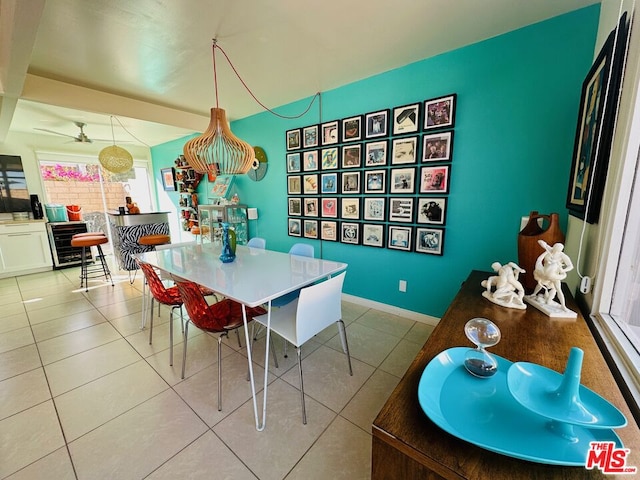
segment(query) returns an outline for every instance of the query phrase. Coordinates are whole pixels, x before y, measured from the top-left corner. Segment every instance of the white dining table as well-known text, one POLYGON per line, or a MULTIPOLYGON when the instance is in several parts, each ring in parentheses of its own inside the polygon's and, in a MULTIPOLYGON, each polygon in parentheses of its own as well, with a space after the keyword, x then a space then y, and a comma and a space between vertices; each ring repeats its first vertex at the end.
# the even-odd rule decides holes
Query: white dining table
POLYGON ((236 257, 233 262, 223 263, 219 258, 221 246, 212 244, 183 244, 183 245, 135 255, 135 257, 167 273, 202 285, 224 296, 242 304, 244 326, 255 421, 257 431, 263 431, 266 425, 267 393, 271 311, 271 301, 286 294, 342 272, 347 268, 347 263, 288 254, 269 250, 253 248, 238 245, 236 249, 236 257), (254 377, 250 338, 247 323, 246 306, 255 307, 267 304, 267 320, 262 418, 260 421, 254 377))

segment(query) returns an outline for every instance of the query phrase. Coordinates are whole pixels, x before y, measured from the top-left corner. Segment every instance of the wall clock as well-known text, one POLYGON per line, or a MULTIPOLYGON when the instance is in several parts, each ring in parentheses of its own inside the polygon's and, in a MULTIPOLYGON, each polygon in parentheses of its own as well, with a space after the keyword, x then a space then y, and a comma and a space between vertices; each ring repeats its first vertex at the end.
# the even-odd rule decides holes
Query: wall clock
POLYGON ((266 173, 268 164, 267 163, 267 159, 266 152, 259 146, 254 147, 255 158, 251 168, 247 173, 250 179, 254 181, 261 181, 264 177, 266 173))

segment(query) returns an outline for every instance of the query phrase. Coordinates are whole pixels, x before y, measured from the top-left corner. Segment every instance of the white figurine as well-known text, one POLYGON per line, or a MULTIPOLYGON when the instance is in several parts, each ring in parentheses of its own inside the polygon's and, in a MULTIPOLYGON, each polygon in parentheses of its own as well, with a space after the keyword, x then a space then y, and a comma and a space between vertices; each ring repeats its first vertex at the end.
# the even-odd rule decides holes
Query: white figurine
POLYGON ((551 317, 576 318, 577 314, 566 307, 565 303, 565 299, 562 289, 561 283, 567 276, 567 272, 574 268, 571 259, 563 251, 565 246, 561 243, 556 243, 551 247, 543 240, 539 240, 538 243, 545 251, 537 258, 534 271, 534 279, 538 282, 534 290, 532 295, 525 297, 526 301, 551 317), (554 300, 557 296, 559 303, 554 300))
POLYGON ((481 294, 489 300, 499 305, 510 308, 523 309, 527 309, 523 301, 524 293, 524 289, 522 285, 518 280, 519 274, 526 271, 513 262, 510 262, 503 266, 498 262, 494 262, 491 267, 498 274, 482 281, 481 285, 487 289, 481 294), (495 291, 491 290, 495 285, 495 291))

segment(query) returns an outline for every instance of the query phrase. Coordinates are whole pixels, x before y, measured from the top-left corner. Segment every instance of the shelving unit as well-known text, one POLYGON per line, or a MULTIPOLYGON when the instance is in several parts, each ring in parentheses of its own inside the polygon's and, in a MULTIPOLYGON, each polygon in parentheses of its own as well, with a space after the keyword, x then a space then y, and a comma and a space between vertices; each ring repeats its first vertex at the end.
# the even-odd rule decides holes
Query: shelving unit
POLYGON ((191 231, 192 227, 199 226, 198 203, 198 196, 196 192, 197 187, 203 177, 203 174, 198 173, 184 161, 181 155, 176 161, 176 183, 179 195, 180 225, 184 231, 191 231))
POLYGON ((240 245, 246 244, 248 240, 248 225, 247 206, 239 204, 231 204, 229 205, 201 205, 198 207, 199 211, 201 234, 201 241, 205 243, 210 242, 216 243, 221 241, 221 235, 222 229, 220 224, 224 222, 229 224, 236 234, 236 243, 240 245))

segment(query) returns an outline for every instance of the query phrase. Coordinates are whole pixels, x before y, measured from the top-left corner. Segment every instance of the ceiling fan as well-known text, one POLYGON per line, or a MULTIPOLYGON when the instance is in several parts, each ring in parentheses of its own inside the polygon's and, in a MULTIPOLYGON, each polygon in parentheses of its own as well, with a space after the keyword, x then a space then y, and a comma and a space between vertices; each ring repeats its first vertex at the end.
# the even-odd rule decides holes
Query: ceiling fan
POLYGON ((111 142, 111 140, 103 139, 92 139, 87 136, 84 132, 83 128, 87 125, 82 122, 74 121, 73 123, 80 129, 79 133, 75 136, 55 131, 49 129, 37 128, 33 128, 36 130, 42 131, 72 138, 74 142, 81 143, 93 143, 94 141, 103 142, 111 142))

